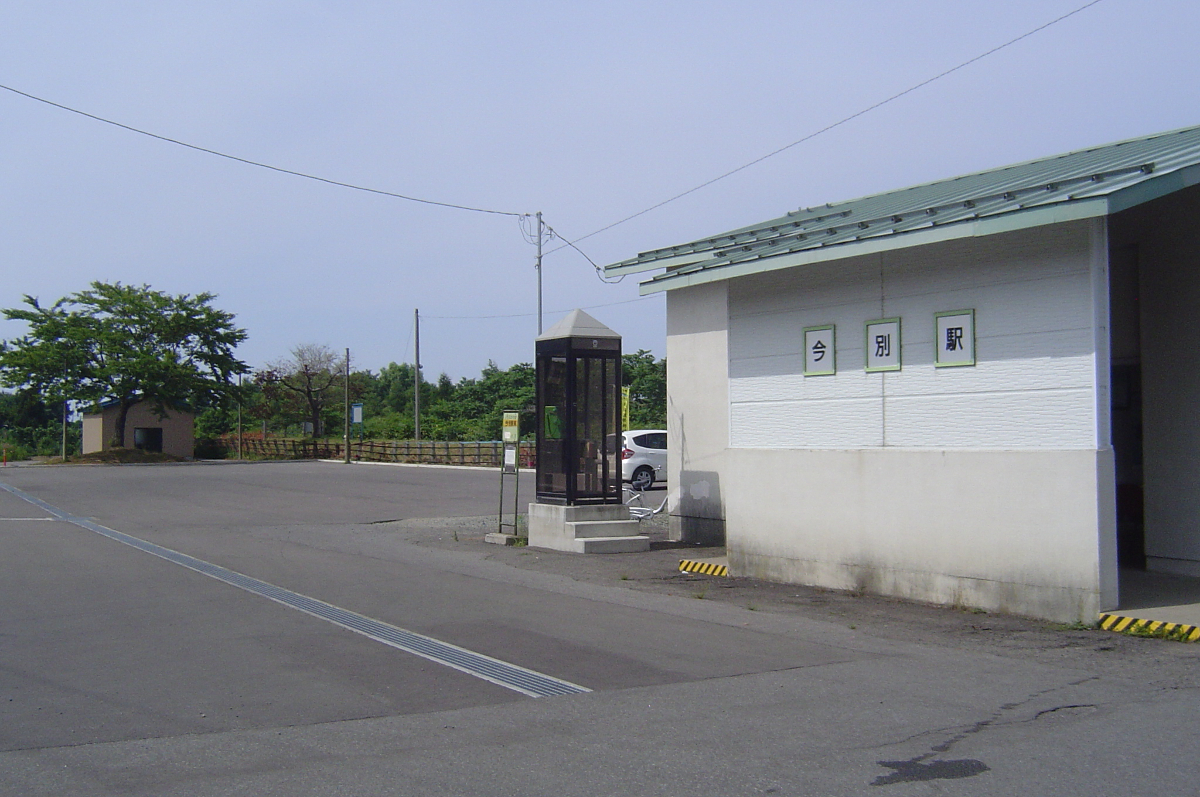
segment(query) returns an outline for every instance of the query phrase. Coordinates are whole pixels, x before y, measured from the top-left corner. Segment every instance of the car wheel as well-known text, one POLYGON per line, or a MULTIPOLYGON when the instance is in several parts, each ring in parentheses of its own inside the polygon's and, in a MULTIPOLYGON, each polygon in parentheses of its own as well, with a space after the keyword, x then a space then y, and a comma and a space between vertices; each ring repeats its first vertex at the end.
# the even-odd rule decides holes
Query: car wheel
POLYGON ((654 474, 652 469, 647 466, 641 466, 634 471, 631 480, 631 487, 636 490, 643 491, 648 489, 654 484, 654 474))

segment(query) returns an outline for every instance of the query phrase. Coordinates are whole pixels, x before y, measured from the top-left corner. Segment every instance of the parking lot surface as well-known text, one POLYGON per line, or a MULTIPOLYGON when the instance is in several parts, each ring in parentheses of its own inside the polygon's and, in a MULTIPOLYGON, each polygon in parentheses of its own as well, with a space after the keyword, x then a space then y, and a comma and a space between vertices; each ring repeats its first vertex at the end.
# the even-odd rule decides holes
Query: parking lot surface
POLYGON ((1158 789, 1186 789, 1199 744, 1190 726, 1198 703, 1197 648, 1187 646, 742 580, 693 577, 673 572, 679 553, 655 530, 656 548, 645 554, 585 556, 483 544, 496 519, 498 477, 495 472, 297 462, 155 466, 10 468, 0 476, 0 592, 0 794, 861 794, 886 785, 897 793, 1005 794, 1034 785, 1063 794, 1127 794, 1153 768, 1158 789), (537 698, 466 668, 413 654, 322 616, 357 618, 580 688, 574 694, 537 698), (239 578, 274 589, 275 600, 237 585, 239 578), (1120 763, 1133 738, 1144 754, 1135 765, 1120 763), (1086 763, 1098 757, 1112 763, 1103 775, 1086 763))

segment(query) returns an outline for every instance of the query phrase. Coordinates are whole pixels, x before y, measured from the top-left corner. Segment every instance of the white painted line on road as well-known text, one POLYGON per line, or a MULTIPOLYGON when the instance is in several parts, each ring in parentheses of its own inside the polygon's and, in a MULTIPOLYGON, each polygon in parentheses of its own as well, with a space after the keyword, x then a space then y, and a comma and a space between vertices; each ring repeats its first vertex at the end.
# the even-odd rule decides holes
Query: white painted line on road
POLYGON ((591 692, 588 688, 373 619, 182 553, 103 526, 90 519, 73 516, 13 486, 0 482, 0 488, 51 513, 54 517, 48 520, 62 520, 231 585, 326 621, 384 644, 535 698, 591 692))
POLYGON ((61 518, 51 517, 0 517, 0 521, 59 521, 61 518))

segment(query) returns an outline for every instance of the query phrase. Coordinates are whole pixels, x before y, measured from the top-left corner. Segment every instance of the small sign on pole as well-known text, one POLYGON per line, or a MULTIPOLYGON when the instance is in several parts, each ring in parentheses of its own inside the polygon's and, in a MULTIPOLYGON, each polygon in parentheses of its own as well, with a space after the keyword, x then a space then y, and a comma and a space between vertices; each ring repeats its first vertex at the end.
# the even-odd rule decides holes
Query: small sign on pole
POLYGON ((502 441, 505 443, 515 443, 519 441, 519 412, 504 412, 502 423, 502 441))
POLYGON ((518 468, 517 455, 517 447, 519 443, 519 412, 504 412, 502 420, 502 441, 504 445, 503 473, 515 474, 518 468))
POLYGON ((362 424, 363 422, 363 403, 356 403, 351 405, 351 423, 362 424))
POLYGON ((485 536, 486 541, 505 545, 514 544, 518 537, 519 527, 519 488, 520 412, 510 411, 502 414, 502 437, 503 455, 500 472, 500 486, 499 507, 497 532, 485 536), (512 477, 513 507, 512 523, 504 522, 505 488, 506 477, 512 477), (506 527, 512 531, 508 534, 504 533, 506 527))

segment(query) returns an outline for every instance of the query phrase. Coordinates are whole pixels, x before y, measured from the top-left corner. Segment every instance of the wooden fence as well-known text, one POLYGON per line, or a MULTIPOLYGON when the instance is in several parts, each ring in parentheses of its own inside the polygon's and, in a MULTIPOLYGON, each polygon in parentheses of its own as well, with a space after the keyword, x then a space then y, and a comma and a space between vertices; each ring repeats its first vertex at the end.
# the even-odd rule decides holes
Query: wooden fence
MULTIPOLYGON (((383 440, 351 441, 350 452, 351 460, 362 461, 460 465, 498 468, 502 465, 504 443, 497 441, 462 442, 383 440)), ((343 440, 319 440, 284 438, 244 439, 242 449, 242 457, 277 459, 345 459, 345 445, 343 440)), ((519 460, 522 468, 534 468, 536 463, 535 446, 526 442, 519 445, 519 460)), ((226 456, 238 457, 238 442, 236 436, 221 440, 226 456)))

